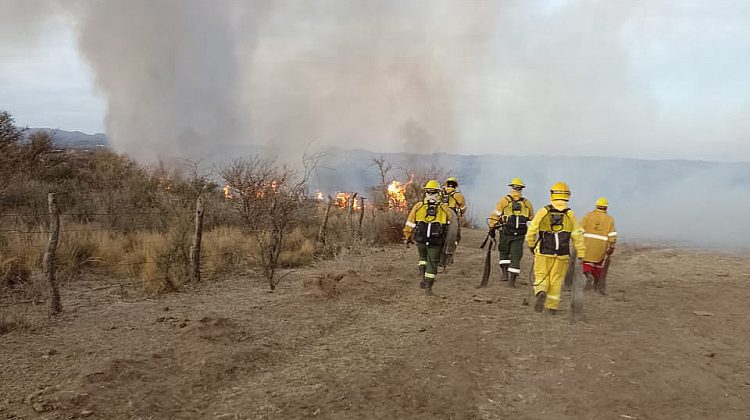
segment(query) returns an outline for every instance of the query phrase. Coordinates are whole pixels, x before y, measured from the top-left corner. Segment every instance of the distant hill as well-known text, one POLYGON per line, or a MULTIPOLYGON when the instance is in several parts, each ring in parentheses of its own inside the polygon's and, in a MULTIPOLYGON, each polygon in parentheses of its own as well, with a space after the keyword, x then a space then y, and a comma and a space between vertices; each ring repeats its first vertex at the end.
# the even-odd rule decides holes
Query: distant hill
POLYGON ((592 208, 598 196, 608 197, 622 237, 627 240, 701 246, 731 246, 723 249, 734 253, 739 245, 745 249, 750 232, 750 225, 744 211, 750 204, 750 184, 746 181, 750 170, 750 162, 720 162, 673 160, 648 160, 610 157, 462 155, 440 154, 422 155, 402 153, 381 154, 362 150, 331 148, 311 180, 314 187, 327 194, 337 191, 355 191, 367 194, 369 187, 379 182, 377 171, 372 165, 372 158, 383 155, 394 167, 389 178, 407 182, 406 171, 424 168, 442 168, 459 178, 460 188, 467 196, 470 214, 478 225, 482 225, 500 197, 507 193, 509 179, 520 176, 527 184, 526 194, 537 208, 549 202, 549 186, 558 181, 568 182, 573 192, 570 205, 581 217, 592 208))
POLYGON ((56 144, 61 147, 66 148, 85 149, 106 148, 110 147, 110 143, 106 135, 102 133, 93 134, 89 134, 77 131, 69 131, 57 129, 43 128, 30 128, 25 131, 27 136, 37 132, 45 132, 52 135, 56 144))
MULTIPOLYGON (((372 159, 381 155, 394 166, 388 180, 408 181, 408 171, 439 168, 459 178, 460 188, 468 198, 470 215, 477 225, 483 225, 498 199, 508 191, 507 182, 518 175, 527 183, 526 194, 538 209, 549 200, 549 186, 558 181, 567 181, 573 191, 570 205, 581 217, 593 208, 594 201, 601 195, 609 198, 622 238, 639 241, 701 246, 716 246, 730 252, 747 249, 747 239, 750 235, 750 223, 744 211, 750 204, 750 183, 746 180, 750 170, 750 162, 722 162, 675 160, 652 160, 606 157, 558 156, 520 156, 435 154, 381 153, 332 147, 328 148, 311 179, 311 188, 330 194, 340 191, 358 192, 365 195, 380 181, 372 159)), ((275 155, 273 147, 254 145, 232 145, 210 144, 210 151, 202 154, 201 165, 214 171, 236 158, 257 154, 275 155)), ((31 128, 27 132, 45 131, 52 133, 58 145, 65 148, 88 149, 110 148, 111 144, 105 134, 88 134, 72 131, 31 128)))

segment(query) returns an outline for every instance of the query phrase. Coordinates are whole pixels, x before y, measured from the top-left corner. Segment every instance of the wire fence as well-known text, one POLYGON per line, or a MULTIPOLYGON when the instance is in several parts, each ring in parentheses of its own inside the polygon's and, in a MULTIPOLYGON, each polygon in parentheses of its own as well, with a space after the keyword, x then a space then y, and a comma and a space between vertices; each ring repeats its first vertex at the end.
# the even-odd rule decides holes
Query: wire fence
MULTIPOLYGON (((211 257, 201 252, 204 211, 200 197, 196 202, 195 208, 190 210, 172 209, 163 211, 83 212, 60 212, 54 194, 48 194, 48 212, 39 211, 4 213, 0 214, 0 245, 5 247, 9 243, 3 237, 14 236, 26 236, 30 241, 23 241, 23 248, 16 249, 16 253, 24 252, 29 253, 28 245, 37 246, 43 251, 42 270, 48 282, 50 290, 50 310, 53 314, 61 311, 55 273, 58 263, 67 262, 59 258, 80 259, 76 264, 99 269, 112 269, 152 265, 165 266, 164 279, 170 278, 169 268, 181 266, 181 273, 187 273, 190 281, 200 281, 201 260, 211 257), (160 255, 142 260, 128 261, 124 257, 137 246, 152 245, 161 245, 169 251, 169 238, 160 241, 146 240, 136 235, 126 239, 128 246, 113 246, 97 242, 93 250, 77 249, 73 248, 70 255, 61 256, 58 252, 61 243, 69 239, 73 241, 82 237, 68 238, 69 235, 85 234, 96 232, 109 232, 115 235, 126 235, 134 233, 151 233, 163 235, 168 233, 166 217, 194 214, 194 231, 190 243, 181 243, 182 251, 177 251, 178 259, 160 255), (114 226, 105 226, 94 220, 71 220, 71 218, 101 218, 108 219, 134 216, 144 218, 133 223, 128 223, 125 230, 114 226), (102 251, 118 254, 109 261, 101 255, 102 251), (33 220, 35 226, 30 226, 29 220, 33 220), (46 238, 34 238, 44 234, 46 238)), ((147 281, 161 280, 160 278, 143 278, 147 281)), ((5 264, 12 259, 4 261, 0 258, 0 264, 5 264)))

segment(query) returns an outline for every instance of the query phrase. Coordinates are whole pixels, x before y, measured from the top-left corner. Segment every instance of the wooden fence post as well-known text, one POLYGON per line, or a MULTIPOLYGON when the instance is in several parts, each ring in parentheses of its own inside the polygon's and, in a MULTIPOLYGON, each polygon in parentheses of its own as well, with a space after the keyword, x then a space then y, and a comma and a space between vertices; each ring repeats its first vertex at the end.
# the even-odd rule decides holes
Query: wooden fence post
POLYGON ((353 211, 355 206, 355 202, 359 194, 355 192, 350 197, 347 207, 347 213, 349 236, 349 243, 353 242, 355 237, 355 228, 354 224, 353 211))
POLYGON ((363 235, 362 228, 364 215, 365 211, 365 202, 366 198, 362 197, 360 197, 360 201, 361 203, 360 207, 360 211, 358 223, 358 240, 362 241, 363 235))
POLYGON ((192 247, 191 246, 190 263, 190 277, 192 282, 197 282, 201 281, 200 264, 201 244, 203 227, 203 218, 204 214, 202 200, 199 196, 196 202, 195 221, 195 229, 192 247))
POLYGON ((327 228, 330 212, 334 202, 333 198, 329 196, 328 201, 326 208, 323 222, 320 228, 318 236, 318 240, 321 244, 325 245, 326 240, 327 228))
POLYGON ((56 253, 59 240, 60 218, 59 210, 58 210, 54 193, 48 193, 48 208, 50 219, 49 234, 49 238, 46 251, 43 258, 44 275, 48 283, 49 291, 49 310, 51 315, 56 315, 62 311, 59 290, 56 281, 55 275, 56 253))

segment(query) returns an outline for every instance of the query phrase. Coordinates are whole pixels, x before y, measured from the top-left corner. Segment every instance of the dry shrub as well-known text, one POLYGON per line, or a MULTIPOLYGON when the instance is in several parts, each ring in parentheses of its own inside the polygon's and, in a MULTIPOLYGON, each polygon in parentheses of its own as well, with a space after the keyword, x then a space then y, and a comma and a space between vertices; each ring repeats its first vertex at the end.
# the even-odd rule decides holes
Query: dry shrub
POLYGON ((141 273, 144 291, 154 294, 175 291, 189 278, 189 264, 190 242, 192 238, 190 224, 185 221, 179 221, 174 224, 174 228, 166 235, 162 248, 151 248, 157 252, 153 255, 146 255, 146 263, 141 273))
POLYGON ((15 305, 14 307, 6 309, 0 309, 0 336, 14 331, 20 331, 25 332, 31 330, 33 326, 23 309, 15 305))
POLYGON ((17 257, 12 257, 5 260, 0 260, 0 286, 7 287, 12 287, 21 284, 27 283, 31 274, 31 270, 26 265, 22 259, 17 257))
POLYGON ((204 233, 202 244, 202 264, 203 272, 210 277, 214 277, 238 269, 244 269, 250 267, 254 256, 259 252, 257 245, 239 228, 221 227, 204 233))
POLYGON ((395 244, 400 242, 403 235, 403 229, 407 214, 399 211, 377 211, 366 217, 363 227, 363 240, 367 243, 375 245, 395 244))
POLYGON ((87 236, 75 237, 66 235, 61 237, 56 255, 57 271, 62 275, 69 278, 73 277, 79 274, 84 266, 95 261, 95 257, 99 248, 97 243, 91 238, 87 236))
POLYGON ((304 230, 300 228, 296 228, 285 237, 279 259, 279 265, 286 268, 292 268, 312 263, 314 258, 315 248, 314 240, 304 235, 304 230))

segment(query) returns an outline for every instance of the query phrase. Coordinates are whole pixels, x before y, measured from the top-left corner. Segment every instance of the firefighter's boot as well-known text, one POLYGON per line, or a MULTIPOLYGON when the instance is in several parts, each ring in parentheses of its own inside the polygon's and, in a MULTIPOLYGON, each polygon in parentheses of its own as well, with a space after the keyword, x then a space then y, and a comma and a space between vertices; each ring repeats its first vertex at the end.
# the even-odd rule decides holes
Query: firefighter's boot
POLYGON ((509 273, 509 276, 508 287, 514 287, 516 286, 516 282, 518 275, 517 273, 509 273))
POLYGON ((425 296, 433 296, 433 292, 432 289, 434 282, 434 280, 428 280, 426 281, 425 296))
POLYGON ((501 271, 501 281, 509 281, 509 278, 508 265, 502 264, 504 265, 500 265, 501 271))
POLYGON ((420 289, 425 289, 426 285, 425 279, 426 267, 426 266, 420 266, 419 269, 419 277, 420 281, 419 285, 420 289))
POLYGON ((586 282, 584 290, 591 290, 592 288, 596 289, 595 286, 596 282, 592 274, 590 273, 584 273, 585 279, 586 277, 586 282))
POLYGON ((607 295, 606 288, 606 278, 603 277, 599 279, 597 291, 602 295, 606 296, 607 295))
POLYGON ((540 291, 536 296, 536 302, 534 308, 535 311, 539 313, 543 312, 544 307, 546 300, 546 296, 547 296, 546 292, 542 291, 540 291))

